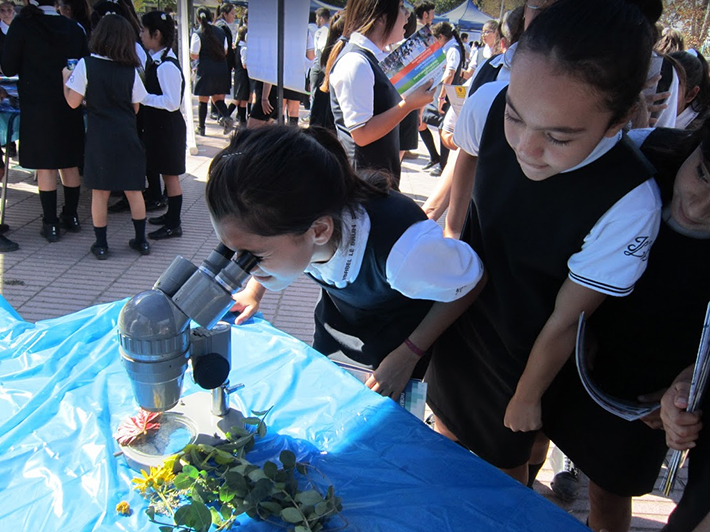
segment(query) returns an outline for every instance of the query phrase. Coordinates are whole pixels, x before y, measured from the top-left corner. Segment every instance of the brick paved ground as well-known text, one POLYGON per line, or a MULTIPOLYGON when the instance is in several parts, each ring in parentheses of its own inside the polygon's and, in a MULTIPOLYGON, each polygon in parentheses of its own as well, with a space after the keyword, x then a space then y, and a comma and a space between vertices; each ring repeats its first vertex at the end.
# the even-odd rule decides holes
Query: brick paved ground
MULTIPOLYGON (((208 123, 207 137, 199 138, 200 146, 198 155, 188 156, 186 173, 181 179, 184 194, 182 238, 152 243, 152 254, 141 257, 126 245, 134 233, 129 213, 109 214, 108 239, 111 252, 109 260, 98 262, 88 250, 95 239, 91 227, 89 193, 82 194, 79 214, 84 229, 79 234, 63 234, 60 242, 49 244, 39 234, 41 223, 41 209, 32 173, 19 169, 11 169, 6 221, 11 227, 9 237, 21 244, 17 252, 0 254, 0 270, 2 274, 0 292, 27 321, 36 321, 61 316, 97 304, 125 298, 150 288, 177 253, 198 264, 217 243, 204 202, 204 183, 211 158, 226 142, 220 127, 208 123)), ((263 314, 278 327, 307 343, 312 342, 313 328, 312 310, 318 298, 317 286, 303 276, 282 293, 268 293, 262 304, 263 314)), ((655 493, 635 500, 632 528, 635 532, 659 530, 673 507, 673 501, 655 493)), ((426 198, 436 184, 436 179, 419 170, 427 162, 422 154, 418 160, 405 160, 401 188, 420 202, 426 198)), ((535 487, 537 492, 584 520, 588 511, 588 499, 583 495, 573 504, 565 505, 556 499, 549 488, 553 472, 546 466, 541 472, 535 487)), ((677 488, 672 497, 677 500, 680 492, 677 488)), ((63 197, 60 189, 59 205, 63 197)), ((681 485, 686 471, 682 471, 681 485)))

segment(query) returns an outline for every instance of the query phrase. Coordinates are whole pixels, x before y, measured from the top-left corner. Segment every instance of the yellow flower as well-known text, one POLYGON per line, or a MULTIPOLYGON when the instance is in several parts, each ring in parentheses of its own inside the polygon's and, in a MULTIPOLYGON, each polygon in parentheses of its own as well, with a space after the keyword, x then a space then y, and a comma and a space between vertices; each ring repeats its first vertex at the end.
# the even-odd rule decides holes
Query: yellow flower
POLYGON ((116 510, 118 514, 127 516, 131 514, 131 509, 128 502, 124 501, 122 501, 116 505, 116 510))
POLYGON ((143 494, 150 488, 155 487, 156 483, 155 478, 155 474, 158 470, 154 467, 150 467, 150 474, 146 473, 145 470, 141 470, 142 477, 135 477, 131 481, 137 485, 133 488, 139 491, 143 494))

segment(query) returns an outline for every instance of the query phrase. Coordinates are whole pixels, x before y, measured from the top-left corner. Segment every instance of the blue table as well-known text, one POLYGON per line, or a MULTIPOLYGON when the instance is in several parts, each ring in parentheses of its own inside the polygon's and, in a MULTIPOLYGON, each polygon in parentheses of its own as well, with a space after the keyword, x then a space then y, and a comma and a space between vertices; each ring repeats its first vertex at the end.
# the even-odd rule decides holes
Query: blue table
MULTIPOLYGON (((432 430, 390 400, 382 398, 308 346, 257 318, 242 326, 232 328, 232 381, 245 383, 238 400, 253 410, 273 409, 266 419, 270 432, 248 456, 255 463, 276 457, 286 447, 325 473, 343 501, 343 513, 352 531, 563 531, 589 530, 574 518, 432 430)), ((117 447, 112 435, 120 421, 137 410, 126 373, 119 361, 116 324, 123 301, 89 308, 74 314, 33 324, 25 321, 0 296, 0 522, 6 531, 158 531, 157 526, 148 522, 142 510, 147 504, 132 488, 133 473, 121 457, 113 457, 117 447), (113 508, 125 499, 135 511, 130 517, 119 516, 113 508)), ((283 530, 244 518, 240 530, 283 530)), ((186 395, 197 389, 186 377, 186 395)))

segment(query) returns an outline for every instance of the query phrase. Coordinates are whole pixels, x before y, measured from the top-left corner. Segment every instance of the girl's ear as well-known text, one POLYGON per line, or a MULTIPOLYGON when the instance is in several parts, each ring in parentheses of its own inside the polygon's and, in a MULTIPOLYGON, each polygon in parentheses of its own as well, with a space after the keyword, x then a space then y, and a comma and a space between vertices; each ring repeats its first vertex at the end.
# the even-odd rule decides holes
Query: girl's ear
POLYGON ((639 105, 644 105, 644 103, 639 101, 632 107, 630 111, 615 124, 613 124, 609 127, 603 137, 613 137, 618 134, 621 129, 627 125, 636 114, 639 105))
POLYGON ((699 86, 695 86, 695 87, 685 94, 685 103, 686 105, 692 102, 696 97, 700 91, 700 87, 699 86))
POLYGON ((311 229, 313 230, 314 242, 318 245, 324 245, 328 243, 333 236, 334 228, 334 222, 332 216, 322 216, 313 222, 311 229))

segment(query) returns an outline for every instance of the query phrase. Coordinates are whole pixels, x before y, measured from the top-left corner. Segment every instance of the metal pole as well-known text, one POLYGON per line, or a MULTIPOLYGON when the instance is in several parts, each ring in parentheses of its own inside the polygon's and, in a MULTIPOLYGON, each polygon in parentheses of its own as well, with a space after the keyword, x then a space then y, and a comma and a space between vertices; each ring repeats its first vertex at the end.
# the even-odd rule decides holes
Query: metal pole
POLYGON ((284 125, 283 107, 284 97, 283 99, 284 76, 284 55, 285 27, 285 0, 278 0, 277 33, 277 103, 278 107, 277 112, 277 121, 279 125, 284 125))
POLYGON ((183 111, 187 125, 187 147, 191 155, 196 155, 199 151, 197 146, 194 128, 194 116, 192 103, 191 76, 191 65, 189 53, 191 25, 192 20, 193 4, 192 0, 178 0, 177 5, 177 14, 179 26, 179 56, 182 70, 185 81, 185 90, 183 96, 183 111))
POLYGON ((500 11, 499 22, 502 21, 503 16, 504 12, 505 0, 501 0, 501 6, 500 11))

